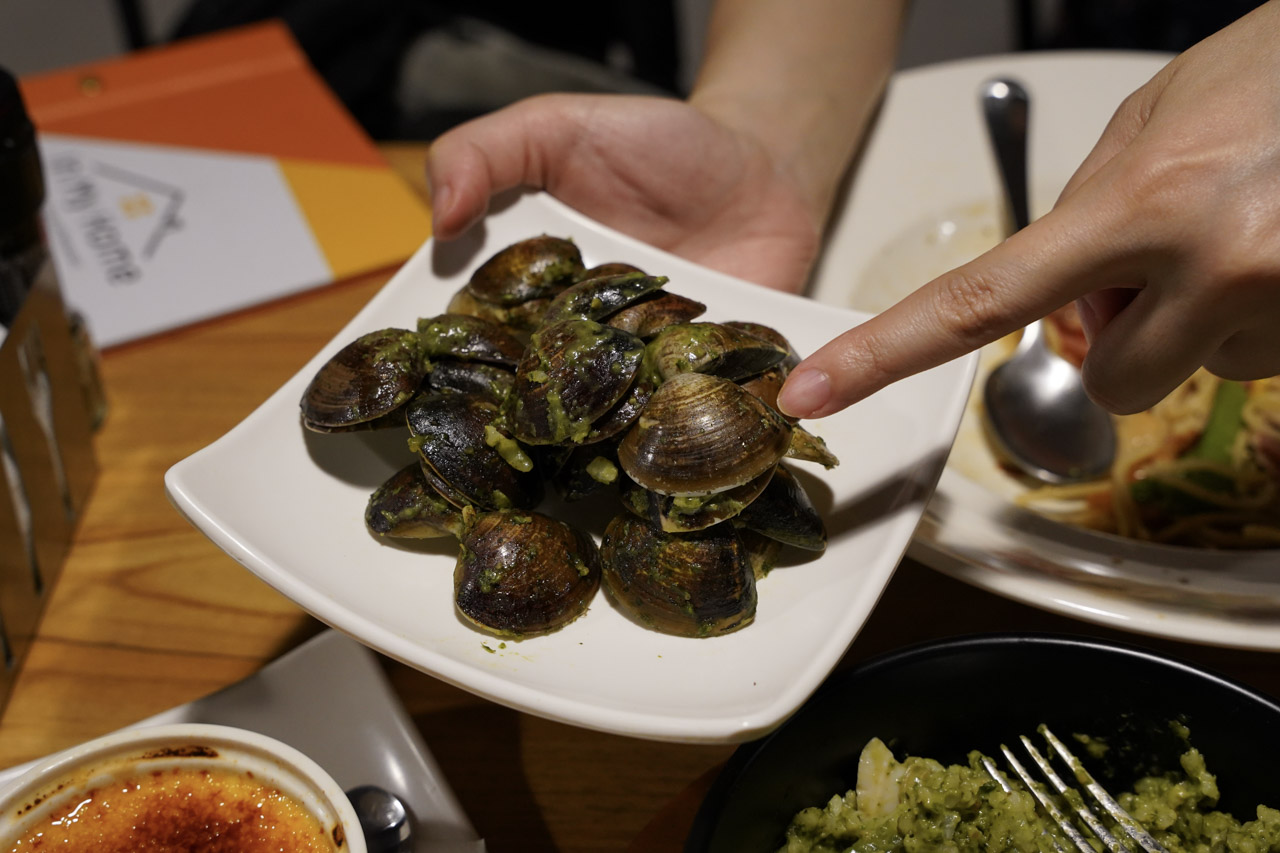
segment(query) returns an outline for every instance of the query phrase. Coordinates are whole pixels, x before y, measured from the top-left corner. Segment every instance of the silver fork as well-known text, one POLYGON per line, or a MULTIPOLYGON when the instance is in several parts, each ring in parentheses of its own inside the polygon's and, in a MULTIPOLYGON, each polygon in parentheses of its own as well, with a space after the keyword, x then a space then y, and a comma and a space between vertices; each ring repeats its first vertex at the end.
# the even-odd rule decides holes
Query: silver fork
MULTIPOLYGON (((1148 853, 1167 853, 1166 849, 1148 833, 1119 804, 1088 772, 1074 754, 1045 726, 1041 725, 1036 730, 1043 736, 1050 748, 1072 772, 1076 780, 1129 837, 1148 853)), ((1111 853, 1130 853, 1129 849, 1108 830, 1077 790, 1066 783, 1026 735, 1019 737, 1023 747, 1052 787, 1111 853)), ((1007 746, 1002 745, 1001 750, 1008 764, 1031 792, 1051 819, 1068 838, 1080 853, 1095 853, 1094 849, 1067 814, 1060 807, 1044 784, 1034 778, 1007 746)), ((991 760, 984 756, 982 762, 985 769, 1007 793, 1012 788, 991 760)), ((1058 850, 1068 853, 1067 849, 1055 839, 1053 843, 1058 850)))

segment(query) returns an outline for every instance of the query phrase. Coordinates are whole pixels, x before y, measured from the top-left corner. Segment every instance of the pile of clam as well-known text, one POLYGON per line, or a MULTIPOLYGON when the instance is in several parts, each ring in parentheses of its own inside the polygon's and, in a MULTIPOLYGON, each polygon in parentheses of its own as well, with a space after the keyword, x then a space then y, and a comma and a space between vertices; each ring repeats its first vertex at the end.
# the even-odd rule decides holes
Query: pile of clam
POLYGON ((376 428, 407 429, 408 464, 371 494, 364 521, 380 537, 456 537, 461 544, 454 575, 455 607, 471 624, 501 636, 528 636, 558 629, 583 613, 602 583, 617 606, 652 629, 685 636, 711 636, 749 625, 756 611, 756 582, 772 567, 783 544, 816 551, 826 547, 824 523, 783 460, 794 457, 830 467, 838 463, 821 440, 775 410, 776 393, 798 356, 779 332, 754 322, 699 323, 706 306, 665 289, 668 280, 616 262, 587 270, 573 241, 543 235, 508 246, 481 265, 440 316, 418 320, 415 329, 382 329, 353 340, 318 371, 301 400, 303 425, 320 433, 376 428), (549 484, 566 503, 611 492, 621 506, 599 538, 538 510, 549 484))

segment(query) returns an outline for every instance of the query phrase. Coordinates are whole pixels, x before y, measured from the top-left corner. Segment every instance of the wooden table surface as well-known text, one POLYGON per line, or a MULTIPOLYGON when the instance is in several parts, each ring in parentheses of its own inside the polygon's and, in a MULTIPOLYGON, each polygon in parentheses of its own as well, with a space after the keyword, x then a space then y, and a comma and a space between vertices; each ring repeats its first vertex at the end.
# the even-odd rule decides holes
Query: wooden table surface
MULTIPOLYGON (((216 548, 169 506, 161 480, 166 468, 223 435, 295 373, 388 279, 383 272, 111 350, 101 360, 111 413, 94 442, 100 473, 62 575, 0 724, 0 768, 30 760, 213 692, 247 676, 323 627, 216 548)), ((475 827, 493 851, 677 850, 699 796, 733 748, 648 742, 578 729, 506 709, 388 660, 389 677, 475 827)), ((840 666, 926 639, 995 630, 1033 630, 1088 634, 1134 642, 1208 666, 1280 697, 1280 656, 1139 638, 1058 617, 974 589, 906 560, 840 666)), ((386 146, 387 158, 419 187, 424 145, 386 146)))

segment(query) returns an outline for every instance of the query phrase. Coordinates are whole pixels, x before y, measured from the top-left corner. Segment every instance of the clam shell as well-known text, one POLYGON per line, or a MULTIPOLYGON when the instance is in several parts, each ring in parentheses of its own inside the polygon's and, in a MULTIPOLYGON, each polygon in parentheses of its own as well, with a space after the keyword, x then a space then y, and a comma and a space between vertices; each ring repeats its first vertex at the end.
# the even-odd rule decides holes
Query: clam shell
POLYGON ((734 518, 734 523, 785 544, 811 551, 824 551, 827 541, 827 534, 822 518, 813 505, 807 493, 791 471, 779 464, 767 486, 756 499, 734 518))
POLYGON ((479 300, 464 286, 452 296, 446 309, 450 313, 469 315, 487 319, 500 324, 519 335, 524 336, 536 329, 541 322, 542 315, 551 301, 550 297, 530 299, 514 305, 506 306, 479 300))
POLYGON ((690 322, 705 313, 707 307, 702 303, 682 295, 664 290, 647 296, 619 310, 607 319, 607 324, 645 339, 651 338, 670 325, 690 322))
POLYGON ((791 343, 781 332, 770 326, 757 322, 736 320, 734 321, 725 321, 724 325, 759 337, 774 344, 788 353, 781 365, 785 374, 800 363, 801 358, 798 352, 791 343))
POLYGON ((604 586, 615 602, 638 621, 664 633, 693 637, 705 637, 728 633, 748 625, 754 618, 757 601, 754 566, 748 550, 732 525, 718 525, 699 532, 683 534, 665 533, 626 511, 616 517, 607 525, 600 548, 604 586))
POLYGON ((580 281, 612 275, 617 275, 627 273, 643 273, 642 269, 632 264, 625 262, 613 261, 600 264, 585 270, 579 277, 580 281))
POLYGON ((437 490, 457 506, 474 506, 482 509, 529 508, 537 505, 543 494, 542 480, 536 469, 520 471, 504 458, 501 447, 489 445, 497 430, 498 406, 480 396, 450 391, 433 391, 418 395, 406 408, 406 418, 411 434, 410 442, 422 461, 425 476, 437 490))
POLYGON ((708 373, 736 381, 759 373, 780 363, 787 355, 786 350, 758 336, 718 323, 695 322, 666 325, 646 346, 646 369, 654 371, 661 380, 668 380, 681 373, 690 372, 708 373))
POLYGON ((626 396, 643 357, 644 344, 634 336, 586 319, 570 319, 543 326, 533 335, 525 356, 517 368, 515 386, 509 398, 509 420, 513 433, 519 440, 532 444, 580 443, 605 437, 591 434, 592 426, 626 396))
MULTIPOLYGON (((772 408, 778 411, 777 398, 786 377, 786 371, 779 365, 742 381, 738 383, 746 390, 758 397, 772 408)), ((793 424, 797 423, 799 419, 794 417, 783 415, 793 424)))
POLYGON ((600 584, 601 570, 598 551, 591 537, 565 523, 536 512, 501 511, 477 514, 468 520, 454 574, 455 602, 458 611, 468 620, 482 628, 503 635, 523 635, 545 633, 562 627, 585 612, 600 584))
POLYGON ((689 532, 703 529, 738 516, 764 492, 778 465, 745 484, 703 497, 677 497, 659 494, 641 488, 628 478, 622 478, 620 494, 624 507, 666 532, 689 532))
POLYGON ((543 316, 543 322, 549 324, 576 317, 599 321, 603 321, 618 311, 652 293, 661 289, 668 279, 664 277, 647 276, 643 273, 623 273, 579 281, 559 293, 551 302, 543 316))
POLYGON ((499 365, 484 362, 449 358, 432 359, 429 373, 425 379, 426 390, 451 390, 480 395, 497 404, 503 401, 514 385, 514 371, 499 365))
POLYGON ((592 422, 591 429, 581 443, 592 444, 618 437, 633 425, 646 405, 657 384, 643 376, 638 371, 623 397, 611 408, 592 422))
POLYGON ((514 369, 524 351, 524 343, 516 338, 503 324, 492 319, 460 313, 447 313, 428 318, 419 319, 416 330, 421 338, 423 349, 428 358, 450 358, 481 361, 514 369))
POLYGON ((430 485, 417 461, 404 467, 377 488, 371 495, 367 504, 365 518, 367 527, 377 535, 395 538, 434 538, 452 535, 460 537, 462 530, 461 511, 430 485))
POLYGON ((408 401, 419 388, 426 371, 420 339, 412 330, 389 328, 365 334, 344 347, 319 369, 304 392, 300 405, 304 425, 321 432, 332 432, 359 427, 394 411, 408 401))
POLYGON ((658 386, 640 416, 620 442, 618 452, 620 464, 629 477, 644 488, 664 495, 687 496, 706 495, 743 485, 769 470, 784 456, 791 442, 791 424, 774 410, 730 380, 698 373, 683 373, 658 386))
POLYGON ((534 299, 554 296, 559 290, 575 281, 585 269, 579 249, 571 240, 545 235, 541 235, 514 243, 497 252, 476 269, 466 286, 467 291, 478 300, 508 307, 534 299))

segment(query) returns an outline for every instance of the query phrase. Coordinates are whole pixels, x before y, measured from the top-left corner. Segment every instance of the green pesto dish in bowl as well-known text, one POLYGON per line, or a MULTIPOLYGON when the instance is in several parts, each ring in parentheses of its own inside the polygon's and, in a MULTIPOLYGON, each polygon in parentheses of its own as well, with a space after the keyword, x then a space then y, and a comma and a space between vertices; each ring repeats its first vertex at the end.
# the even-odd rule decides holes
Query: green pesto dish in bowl
MULTIPOLYGON (((882 740, 873 737, 860 756, 857 784, 843 795, 834 795, 825 805, 805 807, 790 821, 780 853, 843 853, 847 851, 1058 851, 1067 841, 1027 787, 1011 781, 1013 774, 976 750, 969 755, 967 764, 945 765, 933 759, 911 755, 899 762, 882 740), (994 780, 989 767, 1005 775, 1004 785, 994 780)), ((1179 723, 1170 722, 1172 733, 1188 742, 1175 768, 1139 778, 1129 789, 1114 794, 1120 807, 1169 851, 1227 851, 1231 853, 1253 853, 1280 849, 1280 810, 1259 804, 1255 816, 1245 821, 1217 808, 1220 792, 1216 776, 1208 769, 1204 756, 1189 741, 1189 731, 1179 723)), ((1103 760, 1111 747, 1107 740, 1077 735, 1096 759, 1103 760)), ((1114 838, 1124 838, 1120 829, 1094 809, 1114 838)))
POLYGON ((686 840, 686 853, 765 851, 824 853, 831 851, 1054 851, 1049 823, 1017 782, 1007 795, 980 764, 983 755, 1013 779, 999 748, 1007 744, 1031 767, 1017 739, 1024 734, 1042 746, 1036 729, 1047 724, 1081 759, 1086 768, 1169 850, 1280 851, 1280 790, 1273 769, 1280 756, 1280 704, 1225 678, 1140 648, 1089 639, 1038 635, 990 635, 932 643, 887 655, 836 675, 784 725, 768 737, 739 748, 711 789, 686 840))

